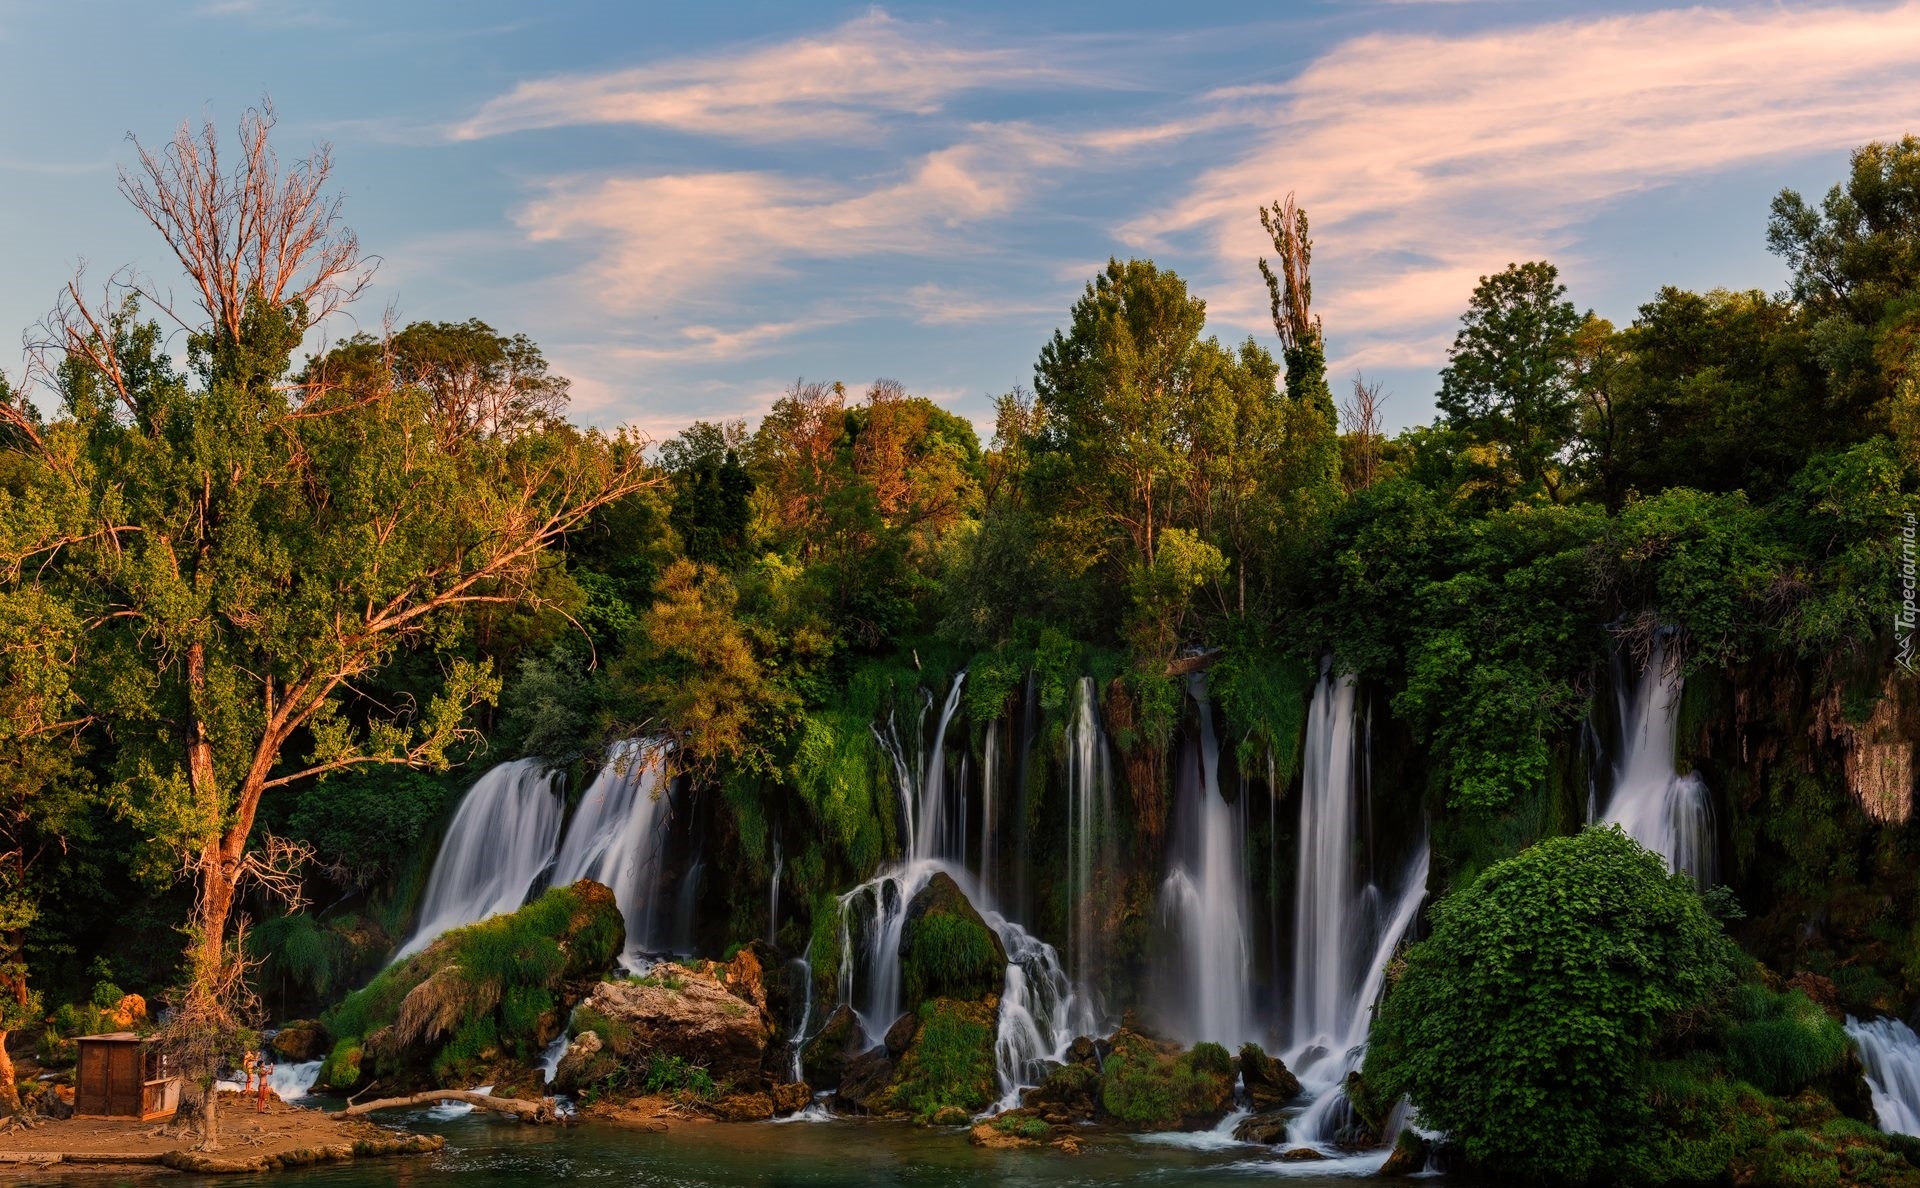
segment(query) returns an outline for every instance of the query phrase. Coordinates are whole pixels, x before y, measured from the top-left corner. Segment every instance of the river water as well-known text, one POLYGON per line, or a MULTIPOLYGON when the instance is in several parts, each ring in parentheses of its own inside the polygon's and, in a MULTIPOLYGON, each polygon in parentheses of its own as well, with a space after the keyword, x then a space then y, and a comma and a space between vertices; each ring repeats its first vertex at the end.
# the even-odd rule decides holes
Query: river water
MULTIPOLYGON (((1062 1185, 1136 1185, 1140 1188, 1183 1188, 1195 1185, 1353 1185, 1355 1168, 1281 1162, 1274 1148, 1237 1145, 1194 1150, 1122 1136, 1101 1136, 1074 1156, 1051 1150, 986 1151, 973 1147, 962 1130, 928 1130, 902 1123, 843 1120, 816 1124, 718 1124, 690 1127, 671 1134, 651 1134, 592 1124, 569 1128, 535 1127, 492 1116, 473 1115, 438 1121, 415 1115, 414 1125, 448 1137, 448 1148, 435 1155, 373 1159, 287 1171, 258 1182, 277 1188, 530 1188, 558 1183, 600 1184, 613 1188, 833 1188, 876 1185, 928 1188, 1055 1188, 1062 1185)), ((101 1176, 62 1176, 63 1185, 143 1184, 234 1188, 233 1177, 143 1176, 129 1170, 101 1176)), ((1463 1181, 1450 1177, 1446 1183, 1467 1188, 1463 1181)))

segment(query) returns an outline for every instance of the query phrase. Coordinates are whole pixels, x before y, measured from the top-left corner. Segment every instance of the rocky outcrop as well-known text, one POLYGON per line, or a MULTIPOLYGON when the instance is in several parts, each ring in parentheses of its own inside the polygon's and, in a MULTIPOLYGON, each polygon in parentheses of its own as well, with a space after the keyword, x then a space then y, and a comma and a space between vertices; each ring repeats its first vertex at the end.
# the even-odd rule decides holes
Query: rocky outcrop
POLYGON ((1265 1112, 1252 1114, 1238 1123, 1232 1134, 1236 1141, 1269 1145, 1277 1144, 1286 1138, 1289 1119, 1282 1111, 1273 1110, 1265 1112))
POLYGON ((1402 1177, 1415 1175, 1425 1170, 1432 1148, 1431 1142, 1410 1129, 1403 1129, 1398 1135, 1392 1151, 1378 1174, 1382 1176, 1402 1177))
POLYGON ((1214 1126, 1232 1107, 1233 1059, 1218 1044, 1202 1043, 1183 1053, 1177 1044, 1156 1040, 1126 1028, 1113 1037, 1111 1054, 1107 1057, 1102 1078, 1102 1105, 1105 1118, 1126 1129, 1137 1131, 1200 1130, 1214 1126))
POLYGON ((271 1046, 274 1052, 288 1061, 302 1062, 325 1058, 332 1047, 331 1038, 322 1024, 311 1020, 300 1020, 285 1024, 273 1035, 271 1046))
POLYGON ((766 1086, 765 1065, 773 1029, 764 1009, 726 987, 726 965, 700 971, 662 964, 646 977, 600 982, 574 1011, 572 1028, 577 1040, 562 1059, 560 1071, 576 1084, 581 1072, 612 1067, 637 1071, 666 1057, 705 1071, 714 1083, 742 1091, 756 1091, 766 1086), (580 1035, 592 1031, 599 1043, 592 1051, 582 1048, 576 1061, 580 1035))
POLYGON ((909 1011, 935 997, 971 1002, 998 995, 1004 986, 1007 957, 1002 943, 948 873, 937 873, 909 902, 903 919, 900 948, 904 1003, 909 1011))
POLYGON ((861 1055, 857 1047, 860 1036, 859 1023, 851 1008, 842 1003, 834 1011, 823 1026, 802 1048, 802 1073, 807 1081, 822 1090, 833 1090, 839 1087, 849 1063, 861 1055))
POLYGON ((1080 1036, 1069 1049, 1065 1063, 1053 1070, 1041 1084, 1022 1093, 1022 1104, 1026 1109, 1050 1124, 1063 1125, 1095 1120, 1101 1109, 1102 1083, 1099 1051, 1094 1041, 1080 1036))
POLYGON ((1275 1110, 1290 1102, 1301 1093, 1301 1084, 1281 1060, 1266 1054, 1259 1044, 1250 1042, 1242 1046, 1239 1060, 1241 1079, 1253 1108, 1256 1112, 1275 1110))
POLYGON ((624 944, 624 924, 612 892, 602 884, 586 881, 552 889, 519 910, 445 933, 425 949, 389 967, 327 1015, 324 1023, 336 1039, 322 1074, 326 1086, 346 1091, 377 1079, 384 1091, 402 1093, 457 1084, 489 1083, 526 1076, 539 1052, 557 1033, 566 1010, 592 980, 612 965, 624 944))

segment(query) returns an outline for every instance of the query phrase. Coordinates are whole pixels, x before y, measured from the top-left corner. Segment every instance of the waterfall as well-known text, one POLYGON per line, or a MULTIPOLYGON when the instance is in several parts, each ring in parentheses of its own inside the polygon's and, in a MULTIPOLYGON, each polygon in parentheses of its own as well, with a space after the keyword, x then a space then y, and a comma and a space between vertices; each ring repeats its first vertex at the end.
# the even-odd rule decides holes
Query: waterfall
POLYGON ((289 1064, 275 1063, 267 1077, 268 1086, 283 1102, 290 1102, 306 1097, 318 1078, 323 1061, 315 1060, 289 1064))
POLYGON ((979 861, 980 882, 983 894, 990 898, 997 898, 999 850, 998 843, 998 821, 1000 790, 1001 757, 999 751, 999 718, 987 723, 983 743, 981 798, 981 823, 979 861))
POLYGON ((497 765, 485 773, 462 798, 430 873, 415 930, 394 956, 396 960, 418 952, 443 933, 522 906, 536 878, 553 860, 564 808, 555 788, 558 777, 538 759, 523 759, 497 765))
POLYGON ((800 988, 801 1016, 794 1030, 790 1045, 791 1055, 789 1079, 794 1082, 804 1081, 803 1058, 805 1045, 812 1038, 810 1031, 813 1016, 812 969, 812 944, 810 940, 802 955, 789 963, 789 977, 795 979, 800 988))
POLYGON ((767 939, 770 945, 777 944, 777 936, 779 912, 780 883, 783 870, 783 857, 777 836, 773 841, 774 860, 770 884, 769 921, 767 939))
POLYGON ((963 865, 968 838, 964 780, 947 781, 944 744, 959 703, 964 671, 949 689, 932 735, 923 733, 933 697, 925 693, 910 738, 922 748, 915 756, 892 714, 873 731, 898 780, 906 857, 838 898, 840 962, 836 972, 837 997, 854 1011, 865 1045, 877 1045, 903 1011, 900 948, 907 907, 937 874, 949 874, 1000 940, 1008 958, 996 1027, 996 1074, 1006 1105, 1017 1105, 1019 1088, 1038 1082, 1048 1062, 1061 1059, 1077 1033, 1075 1028, 1093 1017, 1066 972, 1055 949, 1000 912, 985 885, 963 865))
POLYGON ((1351 677, 1336 676, 1330 664, 1325 666, 1311 701, 1305 740, 1295 912, 1291 1064, 1316 1047, 1336 1051, 1353 1012, 1352 998, 1360 980, 1353 967, 1358 954, 1361 905, 1355 895, 1357 884, 1353 868, 1356 803, 1360 798, 1355 765, 1356 689, 1351 677))
POLYGON ((1633 688, 1623 679, 1616 681, 1623 744, 1615 772, 1615 786, 1603 819, 1621 826, 1633 838, 1662 857, 1673 870, 1687 872, 1703 887, 1714 879, 1714 825, 1709 792, 1697 774, 1675 774, 1677 725, 1683 682, 1678 662, 1668 658, 1665 633, 1656 635, 1645 669, 1633 688))
POLYGON ((625 965, 638 966, 647 954, 661 952, 661 887, 671 805, 665 784, 666 745, 658 740, 627 740, 615 744, 608 749, 607 761, 585 793, 554 864, 554 883, 561 886, 585 878, 600 882, 612 889, 626 926, 625 965))
POLYGON ((563 1027, 560 1032, 543 1050, 539 1065, 543 1085, 551 1084, 556 1074, 560 1063, 569 1047, 569 1038, 567 1034, 567 1027, 563 1027))
POLYGON ((1883 1018, 1860 1022, 1848 1016, 1844 1027, 1858 1047, 1876 1116, 1882 1131, 1920 1137, 1920 1037, 1905 1023, 1897 1019, 1883 1018))
POLYGON ((1238 806, 1225 801, 1218 780, 1219 749, 1205 677, 1197 672, 1189 677, 1188 688, 1198 716, 1198 736, 1184 746, 1177 779, 1177 816, 1173 862, 1160 891, 1162 916, 1179 958, 1174 980, 1179 992, 1171 1013, 1176 1029, 1187 1042, 1212 1041, 1233 1047, 1258 1037, 1250 1005, 1251 950, 1246 925, 1250 899, 1244 852, 1244 798, 1238 806))
POLYGON ((1074 715, 1066 737, 1065 771, 1068 797, 1069 843, 1068 900, 1070 906, 1068 951, 1070 968, 1084 1011, 1076 1025, 1089 1034, 1100 1027, 1098 1000, 1093 991, 1102 971, 1101 888, 1096 885, 1096 875, 1114 869, 1112 784, 1106 742, 1102 731, 1092 677, 1082 676, 1076 687, 1074 715))
POLYGON ((1430 864, 1429 846, 1423 840, 1404 878, 1395 903, 1373 940, 1370 957, 1356 992, 1348 1001, 1349 1016, 1327 1037, 1333 1041, 1324 1055, 1297 1049, 1286 1058, 1312 1100, 1305 1111, 1288 1125, 1289 1142, 1327 1146, 1340 1141, 1341 1131, 1353 1123, 1351 1104, 1347 1101, 1343 1087, 1348 1074, 1359 1069, 1363 1061, 1374 1009, 1384 989, 1387 966, 1413 927, 1425 898, 1430 864))

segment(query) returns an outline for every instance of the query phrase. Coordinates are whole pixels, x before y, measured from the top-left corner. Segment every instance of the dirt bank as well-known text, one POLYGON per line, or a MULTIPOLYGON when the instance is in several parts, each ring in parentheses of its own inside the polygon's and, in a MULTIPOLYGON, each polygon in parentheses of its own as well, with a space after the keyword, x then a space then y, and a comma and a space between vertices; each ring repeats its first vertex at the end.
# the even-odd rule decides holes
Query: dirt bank
POLYGON ((264 1112, 256 1113, 251 1099, 223 1093, 221 1110, 222 1150, 208 1154, 192 1151, 196 1139, 163 1122, 77 1117, 0 1134, 0 1179, 75 1171, 95 1171, 123 1165, 146 1165, 205 1173, 269 1171, 284 1167, 373 1156, 430 1152, 445 1145, 441 1136, 409 1134, 364 1120, 334 1121, 322 1111, 270 1100, 264 1112))

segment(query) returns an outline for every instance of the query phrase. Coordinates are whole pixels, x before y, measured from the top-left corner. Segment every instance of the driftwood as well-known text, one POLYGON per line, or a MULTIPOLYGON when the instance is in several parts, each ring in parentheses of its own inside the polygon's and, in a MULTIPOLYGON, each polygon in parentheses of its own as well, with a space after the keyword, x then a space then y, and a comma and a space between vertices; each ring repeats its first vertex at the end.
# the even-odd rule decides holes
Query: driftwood
POLYGON ((554 1123, 562 1120, 553 1099, 529 1100, 499 1097, 471 1091, 453 1090, 434 1090, 398 1097, 385 1098, 353 1105, 329 1115, 333 1119, 342 1120, 382 1110, 411 1107, 449 1101, 463 1102, 473 1107, 511 1114, 523 1121, 537 1123, 554 1123))

